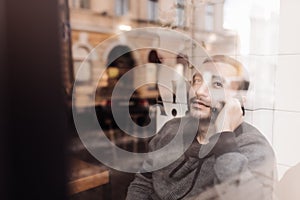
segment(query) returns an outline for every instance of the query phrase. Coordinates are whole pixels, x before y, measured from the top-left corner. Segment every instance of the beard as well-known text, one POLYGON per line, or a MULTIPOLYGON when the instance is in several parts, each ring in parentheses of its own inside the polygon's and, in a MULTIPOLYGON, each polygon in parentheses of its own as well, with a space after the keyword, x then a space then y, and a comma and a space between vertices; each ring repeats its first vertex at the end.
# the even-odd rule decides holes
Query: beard
POLYGON ((205 101, 197 98, 195 97, 194 97, 189 100, 189 114, 194 118, 198 119, 202 122, 209 122, 211 118, 212 114, 212 112, 208 102, 205 101), (200 107, 198 106, 202 106, 202 108, 200 107))
POLYGON ((189 115, 194 118, 199 120, 201 123, 206 123, 204 124, 210 123, 212 118, 211 115, 201 115, 201 113, 199 113, 199 112, 192 109, 192 110, 189 111, 189 115))
POLYGON ((202 144, 206 144, 208 142, 209 134, 210 131, 208 130, 213 130, 214 126, 214 123, 216 118, 214 114, 211 109, 207 112, 202 111, 199 109, 193 107, 192 103, 190 103, 189 106, 190 106, 189 111, 189 115, 194 119, 191 121, 198 121, 197 136, 198 137, 202 138, 202 144))

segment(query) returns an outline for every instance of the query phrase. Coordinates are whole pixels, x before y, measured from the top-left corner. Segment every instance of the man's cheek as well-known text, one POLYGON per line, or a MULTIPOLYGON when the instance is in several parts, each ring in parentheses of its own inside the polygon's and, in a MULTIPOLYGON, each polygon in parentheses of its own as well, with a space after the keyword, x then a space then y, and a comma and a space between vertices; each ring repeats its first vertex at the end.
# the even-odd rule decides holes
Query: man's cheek
POLYGON ((195 90, 191 88, 189 91, 189 100, 194 97, 195 97, 195 90))
POLYGON ((235 90, 229 89, 231 90, 226 90, 225 92, 226 98, 231 98, 237 96, 238 92, 239 91, 235 90))

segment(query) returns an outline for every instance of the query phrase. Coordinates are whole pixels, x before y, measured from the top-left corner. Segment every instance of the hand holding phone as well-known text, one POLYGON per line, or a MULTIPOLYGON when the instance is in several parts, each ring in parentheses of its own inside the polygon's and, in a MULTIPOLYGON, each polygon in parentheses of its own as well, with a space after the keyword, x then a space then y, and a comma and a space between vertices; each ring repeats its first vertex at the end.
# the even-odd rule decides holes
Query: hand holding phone
POLYGON ((218 106, 217 104, 216 107, 212 108, 212 112, 215 112, 216 116, 215 125, 216 131, 217 133, 227 131, 233 132, 243 121, 244 110, 240 100, 237 98, 229 98, 225 100, 227 101, 225 102, 218 102, 218 106))

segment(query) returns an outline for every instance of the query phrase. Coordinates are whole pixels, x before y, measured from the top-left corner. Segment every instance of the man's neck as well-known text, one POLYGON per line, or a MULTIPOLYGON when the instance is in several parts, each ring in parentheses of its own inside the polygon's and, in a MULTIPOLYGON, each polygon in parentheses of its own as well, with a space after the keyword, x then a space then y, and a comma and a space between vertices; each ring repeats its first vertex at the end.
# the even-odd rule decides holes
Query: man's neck
POLYGON ((200 120, 198 130, 197 137, 197 141, 201 144, 207 144, 209 140, 209 138, 214 132, 215 128, 211 123, 210 125, 210 121, 206 120, 200 120))

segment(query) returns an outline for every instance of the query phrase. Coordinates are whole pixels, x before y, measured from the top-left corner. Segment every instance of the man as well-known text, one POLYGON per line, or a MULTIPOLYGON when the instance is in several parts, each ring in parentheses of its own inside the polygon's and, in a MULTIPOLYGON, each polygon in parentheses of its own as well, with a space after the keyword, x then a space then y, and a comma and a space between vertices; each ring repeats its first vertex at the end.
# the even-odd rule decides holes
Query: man
MULTIPOLYGON (((181 120, 190 122, 184 126, 184 134, 190 134, 191 127, 197 126, 194 141, 179 159, 167 166, 156 171, 145 173, 138 173, 128 189, 127 200, 144 199, 167 199, 171 200, 184 199, 260 199, 272 199, 273 187, 273 182, 275 178, 275 160, 273 150, 265 138, 257 129, 243 121, 244 111, 243 107, 244 99, 241 90, 247 90, 248 86, 242 64, 229 56, 217 55, 205 60, 200 68, 200 72, 195 73, 189 92, 189 115, 183 118, 176 118, 167 122, 159 132, 151 141, 149 145, 152 152, 166 145, 174 138, 174 134, 178 132, 181 120)), ((151 163, 155 163, 152 159, 151 163)))

